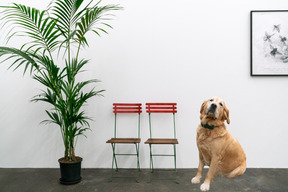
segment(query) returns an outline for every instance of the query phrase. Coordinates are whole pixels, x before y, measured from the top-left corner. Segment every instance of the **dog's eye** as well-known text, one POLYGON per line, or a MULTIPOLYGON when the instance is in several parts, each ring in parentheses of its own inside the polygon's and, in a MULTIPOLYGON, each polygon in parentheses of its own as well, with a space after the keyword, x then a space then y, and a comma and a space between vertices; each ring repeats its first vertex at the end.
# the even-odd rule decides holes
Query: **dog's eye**
POLYGON ((220 103, 220 106, 223 106, 223 103, 220 103))
POLYGON ((210 99, 211 103, 213 100, 214 99, 210 99))

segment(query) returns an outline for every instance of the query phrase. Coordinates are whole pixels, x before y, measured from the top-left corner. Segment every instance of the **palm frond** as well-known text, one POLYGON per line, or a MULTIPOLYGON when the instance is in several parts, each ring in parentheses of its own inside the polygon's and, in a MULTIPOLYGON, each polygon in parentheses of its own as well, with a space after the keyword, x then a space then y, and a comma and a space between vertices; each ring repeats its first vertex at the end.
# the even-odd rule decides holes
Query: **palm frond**
POLYGON ((115 5, 97 6, 98 4, 97 5, 91 8, 87 8, 84 15, 77 20, 79 20, 76 24, 77 29, 76 37, 78 38, 74 39, 83 46, 85 45, 89 46, 85 36, 89 32, 93 32, 99 36, 100 36, 100 31, 106 33, 108 32, 102 27, 107 27, 112 28, 110 25, 102 21, 109 19, 108 15, 109 16, 112 16, 105 13, 115 10, 119 10, 123 8, 121 6, 115 5))
POLYGON ((39 71, 39 67, 38 65, 32 57, 27 53, 15 48, 4 47, 0 47, 0 58, 2 57, 9 56, 5 58, 7 59, 2 60, 4 61, 17 58, 13 61, 9 68, 11 68, 16 65, 17 65, 14 69, 15 71, 19 67, 23 65, 25 65, 24 71, 23 73, 24 75, 26 71, 29 66, 30 66, 30 75, 34 69, 38 69, 39 71))
POLYGON ((45 124, 53 123, 59 125, 61 128, 63 125, 63 124, 61 116, 56 112, 49 112, 47 109, 46 112, 50 118, 52 120, 45 120, 40 123, 47 123, 45 124))
POLYGON ((70 34, 72 30, 73 32, 73 26, 74 26, 72 21, 74 16, 79 8, 83 2, 83 0, 54 0, 52 4, 51 2, 51 9, 53 17, 58 21, 57 25, 60 30, 65 37, 65 38, 69 37, 70 34))
POLYGON ((83 59, 78 62, 78 60, 73 58, 71 62, 66 60, 66 72, 68 81, 71 82, 74 78, 75 80, 76 75, 83 71, 84 70, 80 70, 90 61, 83 59))
POLYGON ((35 96, 30 100, 34 102, 43 101, 49 103, 55 107, 58 107, 54 105, 57 104, 57 97, 55 93, 54 93, 49 89, 45 90, 47 91, 42 91, 42 93, 35 96))
MULTIPOLYGON (((47 16, 47 12, 43 11, 23 5, 14 3, 13 6, 7 7, 3 12, 3 17, 0 19, 4 21, 2 28, 7 25, 14 26, 9 24, 15 24, 23 30, 19 30, 19 28, 12 28, 7 35, 9 36, 9 39, 17 35, 26 35, 34 40, 26 44, 29 47, 25 48, 28 50, 36 46, 36 52, 41 51, 39 50, 51 52, 56 48, 59 43, 58 38, 60 35, 59 30, 55 27, 57 20, 52 19, 47 16)), ((21 49, 24 49, 23 45, 21 49)))

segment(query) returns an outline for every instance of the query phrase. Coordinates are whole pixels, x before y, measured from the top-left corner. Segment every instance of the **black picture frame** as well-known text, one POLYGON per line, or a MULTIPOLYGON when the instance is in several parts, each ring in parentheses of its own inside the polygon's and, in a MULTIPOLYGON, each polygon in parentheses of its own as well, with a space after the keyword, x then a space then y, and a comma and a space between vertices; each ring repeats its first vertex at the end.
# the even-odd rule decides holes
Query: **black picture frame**
POLYGON ((288 76, 288 10, 252 10, 250 13, 250 53, 250 76, 288 76))

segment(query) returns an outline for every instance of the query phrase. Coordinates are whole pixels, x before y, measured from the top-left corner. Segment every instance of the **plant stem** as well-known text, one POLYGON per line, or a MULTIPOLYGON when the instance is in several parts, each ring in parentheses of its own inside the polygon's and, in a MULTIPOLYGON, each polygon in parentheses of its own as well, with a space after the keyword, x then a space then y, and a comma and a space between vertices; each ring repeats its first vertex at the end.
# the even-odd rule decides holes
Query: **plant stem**
POLYGON ((76 57, 76 61, 78 61, 79 52, 81 47, 81 42, 80 40, 78 47, 76 57))

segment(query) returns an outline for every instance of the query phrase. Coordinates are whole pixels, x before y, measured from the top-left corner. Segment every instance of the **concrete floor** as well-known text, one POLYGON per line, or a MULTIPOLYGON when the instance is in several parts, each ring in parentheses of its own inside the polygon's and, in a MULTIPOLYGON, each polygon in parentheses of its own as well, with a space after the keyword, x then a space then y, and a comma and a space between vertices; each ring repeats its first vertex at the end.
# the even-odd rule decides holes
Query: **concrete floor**
MULTIPOLYGON (((140 182, 136 184, 135 179, 120 178, 116 178, 111 182, 109 182, 110 174, 110 169, 82 169, 82 175, 83 179, 79 184, 67 186, 59 184, 58 180, 60 176, 59 169, 0 169, 0 191, 3 192, 71 192, 143 192, 181 192, 200 191, 200 184, 191 184, 190 180, 196 173, 197 169, 178 169, 178 176, 179 185, 172 181, 155 180, 150 183, 147 182, 149 178, 149 170, 143 169, 140 174, 140 182)), ((222 177, 217 177, 211 185, 210 191, 219 192, 242 192, 246 191, 251 192, 288 192, 288 169, 247 169, 244 175, 237 178, 229 179, 222 177)), ((120 174, 124 175, 134 173, 133 171, 126 172, 121 170, 120 174)), ((168 171, 163 173, 154 173, 156 178, 160 174, 170 174, 168 171)), ((206 176, 207 168, 204 173, 206 176)))

